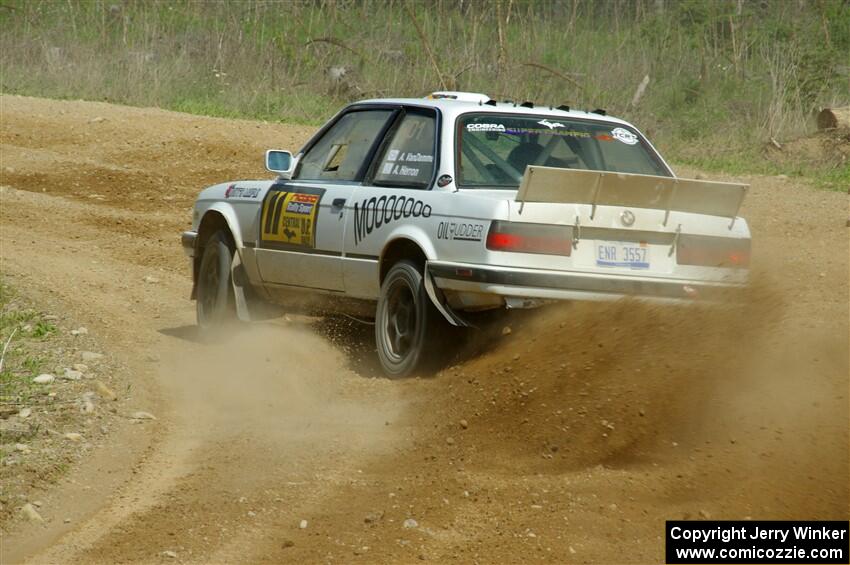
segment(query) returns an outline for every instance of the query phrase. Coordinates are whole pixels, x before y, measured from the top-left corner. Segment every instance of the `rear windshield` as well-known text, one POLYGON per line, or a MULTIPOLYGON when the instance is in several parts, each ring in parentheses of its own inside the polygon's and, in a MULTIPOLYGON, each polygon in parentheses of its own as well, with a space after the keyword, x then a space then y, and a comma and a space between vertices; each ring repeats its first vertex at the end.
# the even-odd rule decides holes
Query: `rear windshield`
POLYGON ((484 187, 517 188, 528 165, 540 165, 550 167, 671 176, 655 153, 634 129, 617 124, 573 119, 523 115, 503 115, 488 113, 463 115, 458 119, 456 184, 466 188, 484 187))

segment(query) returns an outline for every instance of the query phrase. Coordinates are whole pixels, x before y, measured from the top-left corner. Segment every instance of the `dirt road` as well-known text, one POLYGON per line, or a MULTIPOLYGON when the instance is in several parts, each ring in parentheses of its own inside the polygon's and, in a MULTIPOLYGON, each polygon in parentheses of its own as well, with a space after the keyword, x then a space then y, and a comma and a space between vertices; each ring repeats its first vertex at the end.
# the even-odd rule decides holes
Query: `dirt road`
POLYGON ((266 177, 260 164, 264 148, 298 148, 312 128, 195 117, 150 109, 5 96, 1 97, 2 275, 37 299, 56 303, 76 316, 134 372, 128 390, 137 406, 158 416, 146 425, 127 424, 45 496, 45 526, 5 524, 2 562, 413 562, 657 562, 663 558, 663 520, 687 517, 727 519, 848 519, 848 274, 847 195, 814 190, 790 179, 755 177, 744 211, 755 233, 753 290, 741 306, 661 309, 633 302, 559 307, 513 327, 509 335, 475 341, 455 365, 434 378, 393 381, 373 377, 368 349, 372 328, 323 320, 284 319, 252 327, 221 346, 196 342, 189 276, 177 236, 189 223, 191 203, 200 187, 229 179, 266 177))

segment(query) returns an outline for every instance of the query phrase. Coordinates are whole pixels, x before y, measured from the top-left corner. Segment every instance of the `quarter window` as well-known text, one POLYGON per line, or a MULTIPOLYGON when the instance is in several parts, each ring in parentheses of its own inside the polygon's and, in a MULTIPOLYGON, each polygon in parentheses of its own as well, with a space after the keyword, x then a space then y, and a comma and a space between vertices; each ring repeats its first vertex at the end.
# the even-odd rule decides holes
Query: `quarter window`
POLYGON ((435 164, 435 140, 436 132, 435 117, 429 114, 415 113, 407 113, 393 133, 389 142, 385 146, 379 157, 374 178, 374 184, 415 187, 427 187, 433 176, 435 164))
POLYGON ((364 111, 352 111, 342 116, 300 160, 298 173, 296 178, 300 180, 328 180, 351 181, 355 180, 380 132, 392 113, 392 110, 366 110, 364 111))

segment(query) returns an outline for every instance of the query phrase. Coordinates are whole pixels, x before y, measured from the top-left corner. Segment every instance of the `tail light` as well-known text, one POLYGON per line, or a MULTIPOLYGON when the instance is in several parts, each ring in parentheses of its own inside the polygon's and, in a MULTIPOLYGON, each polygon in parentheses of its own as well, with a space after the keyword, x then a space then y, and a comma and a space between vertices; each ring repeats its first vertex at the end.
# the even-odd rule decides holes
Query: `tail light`
POLYGON ((486 246, 488 250, 500 251, 560 255, 570 256, 572 248, 572 227, 565 226, 498 221, 493 221, 487 237, 486 246))
POLYGON ((750 260, 750 239, 681 235, 677 247, 677 264, 684 265, 735 268, 748 268, 750 260))

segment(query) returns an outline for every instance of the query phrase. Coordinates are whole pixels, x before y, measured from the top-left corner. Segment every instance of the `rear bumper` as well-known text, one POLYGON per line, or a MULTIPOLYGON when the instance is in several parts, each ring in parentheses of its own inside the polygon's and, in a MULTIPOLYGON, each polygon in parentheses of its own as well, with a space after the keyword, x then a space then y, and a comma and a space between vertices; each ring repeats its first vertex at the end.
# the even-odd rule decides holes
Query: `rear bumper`
POLYGON ((194 257, 195 249, 195 242, 197 238, 197 232, 191 231, 186 231, 181 234, 181 243, 185 254, 189 257, 194 257))
POLYGON ((473 264, 429 262, 428 267, 437 287, 444 291, 496 295, 506 297, 551 300, 613 300, 626 296, 631 296, 663 302, 689 302, 695 300, 717 300, 729 293, 730 289, 740 289, 746 284, 745 280, 714 282, 633 276, 614 274, 599 274, 485 266, 473 264))

